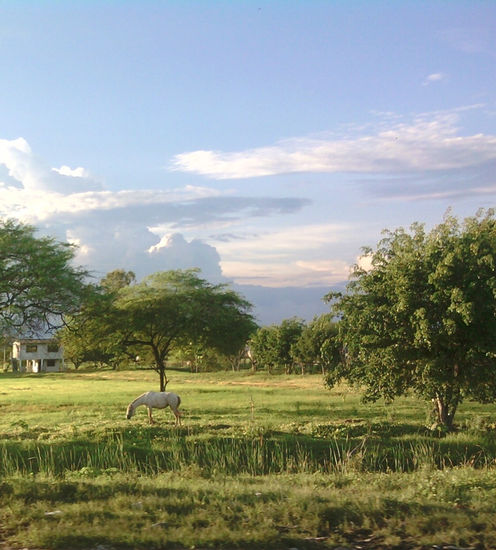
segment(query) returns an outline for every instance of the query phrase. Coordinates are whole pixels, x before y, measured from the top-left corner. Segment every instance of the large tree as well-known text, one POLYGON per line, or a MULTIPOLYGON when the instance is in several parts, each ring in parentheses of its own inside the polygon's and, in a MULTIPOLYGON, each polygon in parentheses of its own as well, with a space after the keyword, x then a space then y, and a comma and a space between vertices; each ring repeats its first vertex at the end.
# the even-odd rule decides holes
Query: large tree
POLYGON ((366 387, 365 399, 375 400, 381 397, 391 399, 412 390, 419 396, 434 403, 438 422, 451 430, 457 407, 465 397, 486 403, 496 401, 496 224, 494 212, 490 209, 462 222, 448 214, 440 225, 426 233, 423 225, 415 224, 407 231, 402 228, 387 232, 375 250, 364 250, 372 262, 369 270, 356 265, 345 294, 329 294, 328 299, 334 300, 333 311, 340 319, 341 336, 345 347, 345 359, 327 375, 327 384, 332 387, 341 377, 366 387))
POLYGON ((118 328, 116 335, 123 346, 140 354, 140 350, 153 356, 153 368, 158 372, 160 379, 160 391, 165 391, 167 383, 166 370, 166 360, 175 346, 179 347, 188 342, 197 342, 225 353, 233 352, 244 341, 246 342, 253 328, 253 319, 250 313, 251 305, 235 292, 224 285, 213 285, 198 276, 198 270, 175 270, 155 273, 147 277, 140 283, 122 288, 119 292, 115 305, 118 313, 118 328))
POLYGON ((62 323, 64 316, 77 310, 85 291, 86 271, 73 265, 75 249, 72 245, 59 242, 49 237, 37 237, 33 227, 10 220, 0 220, 0 329, 4 332, 33 332, 58 326, 62 323))

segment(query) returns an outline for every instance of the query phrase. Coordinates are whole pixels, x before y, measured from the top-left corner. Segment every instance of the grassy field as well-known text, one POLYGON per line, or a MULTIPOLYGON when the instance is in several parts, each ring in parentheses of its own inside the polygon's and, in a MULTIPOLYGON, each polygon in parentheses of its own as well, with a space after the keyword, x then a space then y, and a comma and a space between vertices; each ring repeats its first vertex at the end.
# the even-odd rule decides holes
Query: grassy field
POLYGON ((71 372, 46 375, 0 375, 0 539, 5 547, 109 550, 113 549, 254 548, 430 548, 451 545, 468 548, 496 548, 496 407, 465 403, 457 414, 458 431, 447 435, 429 430, 425 404, 411 397, 393 403, 361 404, 358 394, 344 387, 326 391, 319 376, 272 376, 248 373, 193 374, 171 371, 169 389, 182 395, 183 426, 176 429, 171 411, 155 411, 156 425, 150 426, 143 407, 130 422, 125 419, 126 404, 142 392, 159 387, 157 375, 149 370, 127 371, 71 372))

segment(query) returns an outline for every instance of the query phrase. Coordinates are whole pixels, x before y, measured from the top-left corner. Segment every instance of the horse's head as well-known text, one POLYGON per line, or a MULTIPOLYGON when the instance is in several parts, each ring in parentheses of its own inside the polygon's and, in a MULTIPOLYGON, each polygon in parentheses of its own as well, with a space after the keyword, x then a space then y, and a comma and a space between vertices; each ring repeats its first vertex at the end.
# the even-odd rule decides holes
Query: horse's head
POLYGON ((131 419, 134 414, 134 409, 131 404, 130 404, 127 409, 126 416, 127 419, 131 419))

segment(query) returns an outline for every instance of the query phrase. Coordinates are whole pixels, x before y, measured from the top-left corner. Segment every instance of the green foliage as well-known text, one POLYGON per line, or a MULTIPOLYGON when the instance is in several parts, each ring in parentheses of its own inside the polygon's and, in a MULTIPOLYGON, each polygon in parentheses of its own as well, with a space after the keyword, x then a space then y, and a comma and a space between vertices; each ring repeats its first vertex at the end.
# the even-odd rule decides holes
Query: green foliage
POLYGON ((225 354, 212 347, 207 347, 200 341, 192 341, 175 347, 169 359, 170 364, 180 364, 183 368, 187 368, 192 372, 198 373, 201 372, 208 372, 224 370, 239 370, 243 358, 245 353, 245 341, 237 353, 225 354))
POLYGON ((154 368, 160 375, 160 390, 164 392, 167 382, 165 371, 167 358, 173 349, 188 345, 192 342, 205 348, 213 348, 226 355, 236 353, 244 346, 255 326, 252 316, 249 312, 252 305, 224 285, 213 285, 200 278, 197 270, 157 272, 144 279, 141 283, 125 287, 119 291, 115 306, 118 313, 115 328, 122 346, 138 355, 144 351, 152 354, 154 368))
POLYGON ((118 292, 121 289, 131 285, 136 282, 136 277, 133 271, 126 271, 122 269, 117 269, 110 272, 101 280, 100 285, 104 289, 105 293, 110 294, 118 292))
POLYGON ((122 363, 128 362, 130 358, 121 344, 115 330, 118 320, 115 304, 118 291, 132 282, 134 278, 132 272, 126 273, 122 270, 117 270, 108 274, 101 282, 99 286, 94 285, 88 286, 84 301, 77 314, 67 319, 66 326, 59 331, 59 337, 64 347, 65 357, 72 362, 76 369, 84 363, 115 368, 122 363))
POLYGON ((314 317, 313 321, 304 327, 299 338, 291 347, 291 354, 295 361, 300 367, 302 372, 312 372, 320 370, 323 374, 333 365, 337 364, 341 358, 341 347, 338 337, 338 329, 330 314, 314 317))
POLYGON ((77 311, 85 290, 85 279, 88 273, 71 265, 74 255, 74 247, 68 244, 60 243, 49 237, 36 237, 34 227, 20 224, 11 220, 0 220, 0 328, 5 332, 22 329, 23 333, 61 325, 64 316, 77 311))
POLYGON ((139 283, 135 282, 134 273, 116 269, 101 280, 100 286, 92 288, 79 314, 71 319, 69 325, 61 333, 67 356, 76 367, 86 361, 114 367, 139 357, 142 363, 151 365, 159 373, 161 391, 165 390, 167 382, 166 372, 166 361, 172 352, 188 361, 202 357, 217 358, 221 361, 235 360, 244 348, 249 335, 257 328, 249 311, 252 306, 236 293, 223 285, 212 285, 199 277, 197 270, 160 272, 149 276, 139 283))
POLYGON ((250 348, 253 360, 258 369, 266 368, 270 372, 281 372, 290 373, 298 371, 302 373, 325 372, 329 366, 339 362, 341 350, 336 323, 332 321, 332 316, 330 314, 316 317, 308 325, 300 319, 295 318, 283 320, 281 324, 262 327, 251 337, 250 348))
POLYGON ((492 210, 467 219, 463 224, 449 214, 442 223, 427 234, 422 225, 414 224, 409 233, 402 228, 387 232, 375 250, 364 250, 372 259, 372 269, 367 271, 356 265, 345 295, 331 294, 328 299, 335 300, 333 311, 340 319, 341 336, 346 350, 346 358, 327 375, 327 384, 332 387, 340 378, 365 386, 367 399, 376 400, 380 397, 391 399, 412 389, 419 396, 434 403, 438 422, 451 429, 456 410, 465 397, 484 402, 496 400, 496 378, 494 374, 496 354, 496 284, 494 260, 496 256, 496 222, 492 210))
POLYGON ((268 327, 261 327, 253 336, 251 340, 250 345, 254 363, 260 368, 265 367, 269 372, 280 371, 287 373, 293 372, 295 367, 295 361, 292 352, 293 347, 301 337, 305 323, 301 319, 294 318, 283 320, 280 325, 272 325, 268 327))

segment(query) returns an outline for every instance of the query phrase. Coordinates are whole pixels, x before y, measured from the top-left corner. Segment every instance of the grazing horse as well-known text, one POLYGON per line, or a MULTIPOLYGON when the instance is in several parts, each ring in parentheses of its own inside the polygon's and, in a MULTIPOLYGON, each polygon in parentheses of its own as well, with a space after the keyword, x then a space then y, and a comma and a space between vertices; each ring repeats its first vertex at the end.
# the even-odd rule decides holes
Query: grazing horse
POLYGON ((182 413, 178 410, 181 400, 177 394, 170 392, 156 392, 150 391, 145 393, 144 393, 130 403, 127 409, 126 418, 130 419, 134 414, 136 407, 143 405, 147 407, 150 424, 154 424, 155 422, 152 417, 152 408, 162 409, 170 406, 171 409, 175 416, 175 425, 181 424, 181 417, 182 413))

